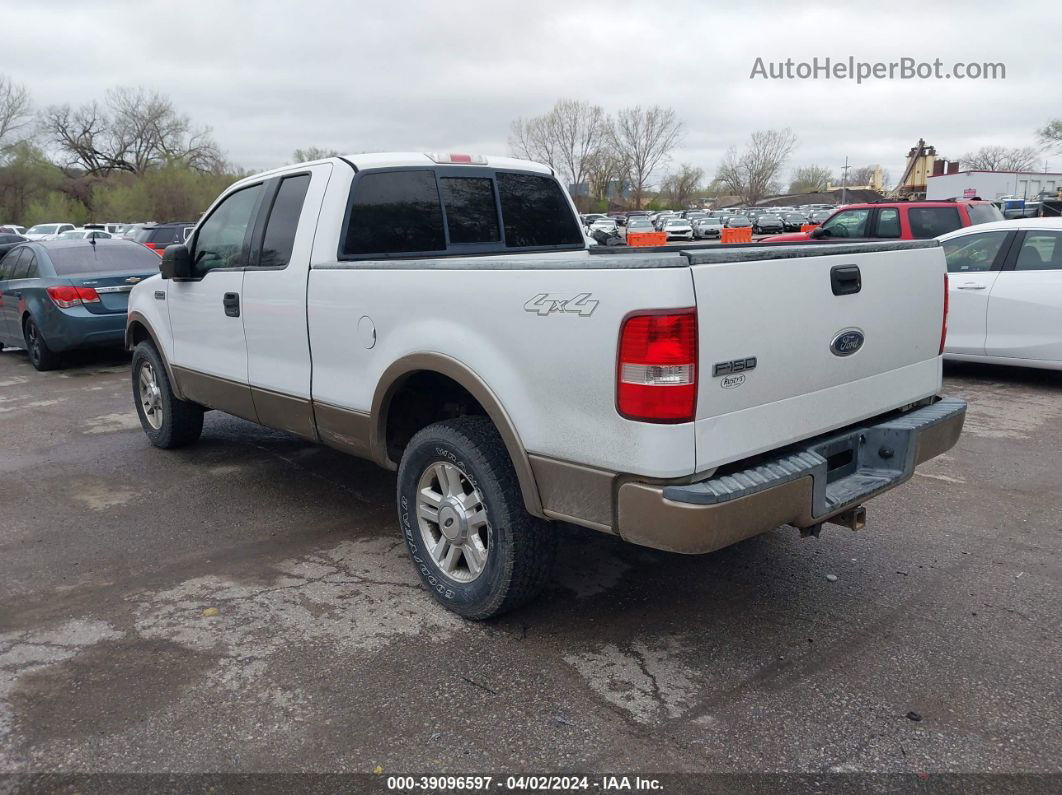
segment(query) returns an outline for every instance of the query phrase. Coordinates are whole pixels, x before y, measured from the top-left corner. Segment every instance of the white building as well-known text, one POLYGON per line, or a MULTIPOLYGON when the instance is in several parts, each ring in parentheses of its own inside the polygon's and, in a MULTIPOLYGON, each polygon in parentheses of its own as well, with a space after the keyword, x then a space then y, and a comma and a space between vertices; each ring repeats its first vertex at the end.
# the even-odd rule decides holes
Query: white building
POLYGON ((975 196, 988 200, 995 200, 1005 196, 1033 200, 1043 191, 1055 192, 1057 188, 1062 187, 1062 173, 1054 172, 974 171, 961 171, 954 174, 947 174, 927 177, 926 200, 939 200, 953 198, 969 198, 975 196))

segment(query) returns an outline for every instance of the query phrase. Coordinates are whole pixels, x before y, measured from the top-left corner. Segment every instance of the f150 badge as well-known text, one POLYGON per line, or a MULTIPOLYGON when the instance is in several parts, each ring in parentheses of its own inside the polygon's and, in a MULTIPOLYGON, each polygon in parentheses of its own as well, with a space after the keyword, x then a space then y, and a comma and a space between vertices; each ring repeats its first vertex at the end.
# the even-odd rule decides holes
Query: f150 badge
POLYGON ((525 311, 535 313, 542 317, 554 313, 565 313, 576 314, 586 317, 592 315, 598 305, 598 301, 592 299, 592 293, 581 293, 573 296, 569 294, 542 293, 536 295, 525 303, 524 307, 525 311))

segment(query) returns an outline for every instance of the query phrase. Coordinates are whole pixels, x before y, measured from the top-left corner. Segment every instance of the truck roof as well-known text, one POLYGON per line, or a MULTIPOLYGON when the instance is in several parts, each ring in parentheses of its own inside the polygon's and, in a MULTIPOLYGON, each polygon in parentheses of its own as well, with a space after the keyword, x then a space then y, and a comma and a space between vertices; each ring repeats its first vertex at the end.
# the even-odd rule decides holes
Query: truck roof
MULTIPOLYGON (((437 163, 426 152, 380 152, 378 153, 363 153, 339 156, 305 163, 291 164, 251 175, 240 180, 237 184, 255 181, 278 174, 290 172, 293 168, 311 163, 342 163, 360 170, 364 169, 443 166, 461 168, 462 164, 437 163)), ((485 162, 472 163, 468 165, 500 169, 512 169, 529 172, 553 175, 553 171, 549 166, 533 161, 501 156, 480 156, 485 162)))

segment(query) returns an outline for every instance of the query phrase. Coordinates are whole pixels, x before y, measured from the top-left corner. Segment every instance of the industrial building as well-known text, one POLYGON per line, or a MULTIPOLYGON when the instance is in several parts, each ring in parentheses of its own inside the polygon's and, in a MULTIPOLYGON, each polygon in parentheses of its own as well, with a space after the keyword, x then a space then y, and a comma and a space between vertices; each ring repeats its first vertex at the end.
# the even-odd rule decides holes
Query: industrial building
POLYGON ((1062 185, 1062 172, 1028 172, 971 170, 952 173, 930 175, 927 179, 926 198, 930 200, 977 197, 994 201, 1005 197, 1010 198, 1034 200, 1043 192, 1054 194, 1062 185))

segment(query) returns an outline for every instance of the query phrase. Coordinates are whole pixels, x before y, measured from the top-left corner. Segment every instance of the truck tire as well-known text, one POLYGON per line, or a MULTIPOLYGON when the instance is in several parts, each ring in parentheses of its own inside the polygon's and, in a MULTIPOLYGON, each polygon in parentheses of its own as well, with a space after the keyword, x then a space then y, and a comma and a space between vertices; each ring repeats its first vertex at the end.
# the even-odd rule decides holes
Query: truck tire
POLYGON ((483 620, 513 609, 535 598, 549 579, 556 551, 556 534, 551 524, 531 516, 525 508, 515 470, 500 436, 488 417, 466 416, 431 424, 413 436, 402 456, 397 483, 398 520, 414 566, 435 599, 446 608, 469 619, 483 620))
POLYGON ((48 371, 56 369, 62 364, 59 355, 51 350, 48 346, 42 332, 32 317, 27 317, 23 326, 25 344, 29 359, 34 368, 39 371, 48 371))
POLYGON ((171 449, 188 445, 197 441, 202 432, 204 409, 198 404, 176 398, 160 355, 151 342, 143 341, 135 347, 132 359, 132 387, 134 401, 142 427, 150 442, 158 448, 171 449))

